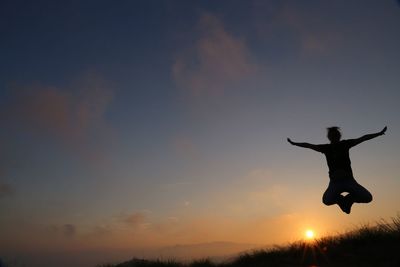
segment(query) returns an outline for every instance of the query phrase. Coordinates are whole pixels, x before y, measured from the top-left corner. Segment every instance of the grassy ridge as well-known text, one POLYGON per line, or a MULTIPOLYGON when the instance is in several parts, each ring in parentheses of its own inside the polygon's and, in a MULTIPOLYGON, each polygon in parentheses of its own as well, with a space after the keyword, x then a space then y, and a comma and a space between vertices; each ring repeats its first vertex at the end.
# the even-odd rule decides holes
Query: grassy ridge
POLYGON ((400 267, 400 216, 394 218, 392 223, 383 222, 374 227, 365 226, 353 231, 341 235, 321 238, 312 242, 302 241, 293 243, 287 246, 277 247, 267 250, 261 250, 243 254, 229 262, 216 264, 207 259, 196 261, 186 264, 175 261, 163 261, 157 260, 151 261, 147 260, 135 259, 118 264, 111 264, 101 265, 97 267, 266 267, 270 266, 283 267, 307 266, 310 267, 331 267, 335 266, 346 267, 374 267, 378 266, 393 267, 400 267))

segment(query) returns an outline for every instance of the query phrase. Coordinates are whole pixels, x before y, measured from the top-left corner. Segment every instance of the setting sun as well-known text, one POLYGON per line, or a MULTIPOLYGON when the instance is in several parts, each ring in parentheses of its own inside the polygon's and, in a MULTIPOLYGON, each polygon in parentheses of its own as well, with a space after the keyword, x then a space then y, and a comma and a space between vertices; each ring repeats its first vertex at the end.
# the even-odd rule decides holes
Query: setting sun
POLYGON ((315 234, 313 230, 308 229, 307 231, 306 229, 305 236, 307 239, 313 239, 315 238, 315 234))

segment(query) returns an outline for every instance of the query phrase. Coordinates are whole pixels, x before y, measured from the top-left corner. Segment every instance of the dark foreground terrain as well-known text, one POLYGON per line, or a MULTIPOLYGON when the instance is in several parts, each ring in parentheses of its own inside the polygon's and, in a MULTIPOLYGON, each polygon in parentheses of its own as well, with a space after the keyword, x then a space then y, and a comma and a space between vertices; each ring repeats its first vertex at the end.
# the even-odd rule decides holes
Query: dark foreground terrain
POLYGON ((214 263, 207 259, 196 261, 189 263, 181 263, 173 260, 169 261, 150 260, 133 259, 129 261, 117 264, 105 264, 97 266, 99 267, 204 267, 208 266, 213 267, 266 267, 270 266, 289 267, 301 266, 316 267, 358 267, 376 267, 380 266, 391 267, 400 267, 400 215, 390 223, 383 222, 376 226, 365 226, 353 231, 341 235, 321 238, 311 242, 307 241, 296 242, 287 246, 277 247, 267 250, 262 250, 241 254, 229 262, 219 263, 214 263))

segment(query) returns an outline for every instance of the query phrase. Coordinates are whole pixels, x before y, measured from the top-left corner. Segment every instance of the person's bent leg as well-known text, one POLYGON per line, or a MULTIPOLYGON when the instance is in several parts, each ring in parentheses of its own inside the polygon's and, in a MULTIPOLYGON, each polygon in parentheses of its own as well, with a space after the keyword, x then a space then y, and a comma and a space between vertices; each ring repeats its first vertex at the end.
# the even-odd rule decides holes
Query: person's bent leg
POLYGON ((373 198, 371 193, 365 188, 359 184, 355 181, 353 182, 349 189, 349 193, 351 196, 351 200, 356 203, 367 203, 371 202, 373 198))
POLYGON ((343 197, 342 205, 342 209, 345 213, 350 214, 351 212, 352 204, 353 206, 354 202, 352 194, 348 193, 350 194, 347 194, 347 195, 343 197))
POLYGON ((336 185, 334 183, 330 182, 328 187, 324 193, 322 198, 322 202, 326 205, 328 206, 332 205, 337 204, 340 202, 343 197, 339 194, 341 193, 338 189, 336 185))
POLYGON ((337 204, 340 208, 341 210, 347 214, 349 214, 351 210, 351 205, 349 206, 347 201, 346 203, 346 197, 345 197, 340 194, 344 192, 342 183, 334 182, 330 181, 329 185, 323 196, 322 200, 324 204, 329 206, 330 205, 337 204))

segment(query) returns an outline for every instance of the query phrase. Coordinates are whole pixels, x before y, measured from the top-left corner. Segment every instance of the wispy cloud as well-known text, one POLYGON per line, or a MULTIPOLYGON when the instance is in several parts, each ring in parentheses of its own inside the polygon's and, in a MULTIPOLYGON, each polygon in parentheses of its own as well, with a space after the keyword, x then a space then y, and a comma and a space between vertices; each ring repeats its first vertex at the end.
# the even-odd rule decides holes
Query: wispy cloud
MULTIPOLYGON (((7 145, 8 149, 16 154, 15 131, 23 135, 52 142, 71 151, 98 168, 105 165, 108 161, 108 155, 103 151, 107 145, 115 140, 115 131, 105 118, 105 114, 109 110, 114 94, 113 86, 98 74, 94 72, 87 72, 77 81, 70 85, 60 87, 43 84, 39 84, 13 85, 9 91, 9 104, 0 107, 0 120, 6 131, 4 136, 14 142, 7 145)), ((8 154, 0 158, 0 161, 10 161, 8 154)), ((22 156, 17 154, 17 158, 22 156)))
POLYGON ((234 85, 234 84, 255 73, 257 66, 251 58, 251 54, 244 40, 236 37, 225 29, 223 22, 217 16, 210 14, 203 14, 199 20, 197 31, 199 36, 194 45, 178 55, 172 67, 172 71, 173 77, 178 86, 187 93, 193 96, 215 95, 219 95, 234 85))
POLYGON ((100 76, 93 73, 90 73, 83 77, 73 88, 64 88, 48 85, 39 84, 23 85, 25 86, 15 85, 12 89, 12 95, 10 104, 0 109, 0 115, 3 121, 9 126, 15 126, 26 131, 34 133, 44 133, 58 138, 67 143, 75 143, 85 139, 92 129, 100 125, 104 122, 104 114, 108 107, 113 97, 113 92, 107 84, 100 76))
POLYGON ((15 188, 10 184, 3 182, 0 181, 0 198, 11 196, 15 194, 15 188))
POLYGON ((177 136, 173 141, 173 145, 174 149, 178 156, 182 157, 182 158, 194 160, 198 160, 200 156, 200 150, 189 136, 177 136))
POLYGON ((138 211, 140 212, 135 212, 127 214, 121 214, 117 216, 117 222, 122 223, 128 226, 132 229, 137 229, 135 230, 142 229, 147 229, 150 225, 150 223, 148 219, 149 211, 138 211))
POLYGON ((71 237, 75 235, 77 230, 75 225, 71 224, 64 224, 62 227, 63 234, 68 237, 71 237))
POLYGON ((282 21, 288 25, 298 37, 300 41, 301 49, 302 53, 313 54, 323 54, 331 52, 338 44, 340 40, 340 36, 339 33, 328 29, 319 27, 318 21, 323 21, 323 18, 316 16, 312 19, 310 19, 310 15, 298 9, 293 6, 286 4, 282 10, 281 17, 282 21))
POLYGON ((160 184, 160 188, 163 190, 170 190, 183 189, 193 184, 192 183, 192 182, 181 180, 183 181, 177 181, 173 182, 165 183, 160 184))
POLYGON ((91 237, 101 237, 106 236, 112 234, 112 227, 109 225, 95 225, 92 230, 90 234, 91 237))
MULTIPOLYGON (((340 46, 343 37, 337 30, 335 25, 329 25, 331 20, 327 20, 326 16, 329 9, 323 4, 313 3, 312 6, 303 3, 292 1, 276 1, 272 3, 269 1, 253 1, 253 21, 256 31, 262 42, 265 42, 266 49, 268 49, 268 44, 279 42, 281 49, 293 49, 293 51, 284 51, 288 53, 294 53, 306 56, 319 56, 332 53, 340 46)), ((280 56, 284 58, 285 54, 280 56)))
POLYGON ((48 226, 47 231, 52 234, 58 236, 56 235, 67 237, 72 237, 76 235, 77 233, 77 227, 75 224, 67 223, 66 224, 58 225, 52 225, 48 226))
POLYGON ((144 223, 146 218, 145 214, 140 212, 135 212, 137 213, 130 214, 123 218, 123 222, 127 223, 127 224, 135 226, 144 223))

